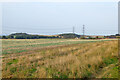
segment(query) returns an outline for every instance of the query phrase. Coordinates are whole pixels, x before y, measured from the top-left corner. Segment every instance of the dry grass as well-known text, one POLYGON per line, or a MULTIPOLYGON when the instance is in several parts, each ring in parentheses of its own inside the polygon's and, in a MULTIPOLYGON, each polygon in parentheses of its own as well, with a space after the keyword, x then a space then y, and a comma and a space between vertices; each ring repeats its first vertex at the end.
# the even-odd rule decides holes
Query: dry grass
MULTIPOLYGON (((11 78, 9 77, 16 78, 76 78, 95 77, 99 77, 98 73, 102 73, 101 70, 110 65, 118 63, 118 59, 117 61, 118 55, 118 46, 117 40, 113 40, 115 41, 102 41, 97 42, 87 43, 81 44, 83 43, 76 44, 64 45, 60 46, 46 47, 40 49, 36 49, 21 53, 17 54, 12 54, 2 55, 4 56, 3 61, 3 78, 11 78), (110 60, 113 59, 113 63, 109 63, 109 59, 110 60), (108 64, 107 62, 108 59, 108 64)), ((112 77, 116 78, 119 76, 111 76, 109 75, 110 79, 112 77)), ((102 76, 101 77, 102 79, 102 76)))

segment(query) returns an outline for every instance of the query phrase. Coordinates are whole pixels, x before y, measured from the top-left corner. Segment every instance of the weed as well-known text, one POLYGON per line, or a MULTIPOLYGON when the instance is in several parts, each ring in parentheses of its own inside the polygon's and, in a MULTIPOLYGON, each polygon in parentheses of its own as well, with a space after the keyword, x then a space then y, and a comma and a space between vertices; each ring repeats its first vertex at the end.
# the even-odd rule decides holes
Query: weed
POLYGON ((106 66, 107 66, 111 64, 119 62, 117 61, 119 60, 115 57, 111 57, 113 58, 108 58, 106 59, 105 57, 104 62, 106 66))
POLYGON ((88 64, 88 68, 91 68, 91 66, 92 65, 88 64))
POLYGON ((16 64, 18 61, 18 59, 13 59, 13 60, 7 63, 7 65, 16 64))
POLYGON ((14 67, 10 69, 11 74, 12 73, 16 72, 17 68, 18 67, 14 67))
POLYGON ((34 73, 37 69, 35 68, 33 68, 29 70, 30 73, 34 73))

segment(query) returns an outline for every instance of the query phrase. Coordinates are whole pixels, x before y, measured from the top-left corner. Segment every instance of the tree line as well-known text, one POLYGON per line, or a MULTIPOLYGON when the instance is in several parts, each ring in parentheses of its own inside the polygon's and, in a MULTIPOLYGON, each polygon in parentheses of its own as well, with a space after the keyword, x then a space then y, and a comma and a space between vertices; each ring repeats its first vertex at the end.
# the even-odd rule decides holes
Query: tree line
POLYGON ((0 36, 1 39, 34 39, 47 38, 58 38, 58 36, 49 36, 37 35, 32 35, 25 33, 14 33, 16 34, 12 34, 7 36, 0 36))
POLYGON ((75 38, 88 39, 98 39, 111 38, 120 38, 120 35, 119 34, 107 36, 85 36, 84 38, 84 36, 72 33, 68 33, 56 35, 47 36, 43 35, 33 35, 25 33, 13 33, 15 34, 11 34, 6 36, 0 36, 0 39, 39 39, 44 38, 42 39, 47 38, 51 38, 49 39, 55 38, 59 38, 68 39, 66 38, 70 39, 68 38, 72 39, 75 38))

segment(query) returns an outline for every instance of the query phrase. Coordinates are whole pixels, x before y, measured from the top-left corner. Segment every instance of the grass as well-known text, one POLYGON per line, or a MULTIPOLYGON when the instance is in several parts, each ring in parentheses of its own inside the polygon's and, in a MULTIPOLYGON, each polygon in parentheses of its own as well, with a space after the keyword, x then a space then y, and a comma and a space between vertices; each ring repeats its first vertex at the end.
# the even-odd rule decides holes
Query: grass
POLYGON ((101 78, 118 78, 119 76, 119 74, 118 69, 119 71, 118 66, 118 62, 117 64, 113 63, 115 64, 112 64, 103 68, 100 72, 98 76, 96 77, 101 78))
POLYGON ((2 42, 3 46, 2 44, 2 54, 8 54, 17 53, 26 52, 32 49, 32 50, 45 47, 50 46, 56 46, 63 45, 74 44, 85 43, 92 42, 105 41, 109 41, 107 40, 80 40, 66 39, 32 39, 34 40, 30 39, 22 39, 18 40, 14 39, 10 40, 12 39, 6 39, 4 40, 3 38, 2 42))
POLYGON ((14 59, 12 60, 6 64, 9 64, 7 65, 16 64, 18 61, 18 59, 14 59))
POLYGON ((3 54, 3 64, 2 62, 3 70, 3 78, 118 78, 118 45, 118 41, 116 40, 84 40, 64 39, 58 39, 49 40, 51 39, 42 40, 44 39, 40 40, 39 39, 37 40, 5 40, 5 42, 3 41, 3 52, 10 52, 9 54, 3 54), (16 51, 15 53, 16 48, 14 49, 13 47, 16 46, 17 46, 17 50, 26 50, 24 51, 18 52, 16 51), (31 46, 28 46, 28 44, 31 44, 31 46), (13 45, 11 44, 14 42, 15 42, 13 45), (9 46, 13 46, 12 47, 13 48, 9 47, 9 46), (11 52, 9 50, 12 49, 11 52))

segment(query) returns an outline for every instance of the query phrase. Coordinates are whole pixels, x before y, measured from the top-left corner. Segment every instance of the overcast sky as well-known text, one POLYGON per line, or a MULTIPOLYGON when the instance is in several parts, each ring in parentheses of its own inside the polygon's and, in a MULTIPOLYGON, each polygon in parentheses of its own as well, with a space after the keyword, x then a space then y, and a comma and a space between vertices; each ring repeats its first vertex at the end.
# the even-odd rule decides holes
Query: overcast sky
POLYGON ((2 12, 2 16, 3 30, 3 34, 8 34, 16 32, 25 32, 29 33, 36 34, 52 35, 60 33, 65 33, 72 32, 73 26, 75 27, 75 33, 82 34, 82 29, 83 23, 85 26, 85 34, 88 35, 102 35, 117 34, 118 32, 118 3, 116 2, 75 2, 31 2, 17 3, 13 2, 15 3, 4 3, 2 7, 3 11, 2 12))

